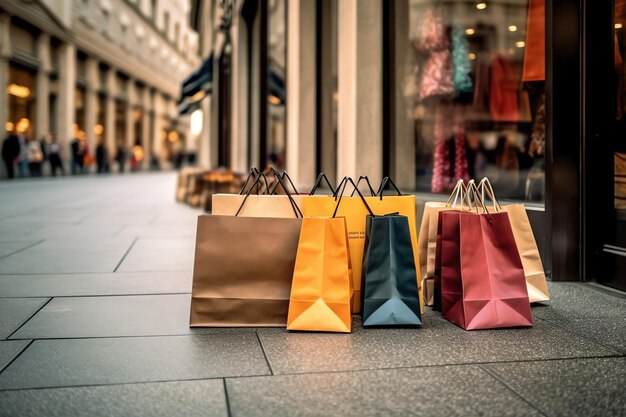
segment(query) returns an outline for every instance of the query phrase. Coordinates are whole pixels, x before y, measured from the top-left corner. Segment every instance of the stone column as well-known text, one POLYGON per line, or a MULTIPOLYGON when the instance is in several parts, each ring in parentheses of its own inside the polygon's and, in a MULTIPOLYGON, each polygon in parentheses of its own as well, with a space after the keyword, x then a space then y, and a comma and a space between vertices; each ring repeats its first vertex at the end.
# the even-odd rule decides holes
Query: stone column
POLYGON ((9 82, 9 60, 11 56, 12 50, 10 35, 10 15, 5 13, 0 14, 0 86, 3 86, 0 89, 0 131, 4 138, 5 126, 9 118, 9 95, 6 88, 9 82))
POLYGON ((392 83, 394 90, 391 95, 391 99, 395 101, 395 120, 392 120, 394 137, 390 138, 392 146, 391 153, 392 160, 390 173, 396 185, 404 190, 414 190, 416 185, 415 168, 415 145, 413 112, 406 109, 413 109, 413 97, 405 98, 403 91, 403 85, 406 69, 413 63, 414 55, 411 51, 410 41, 407 35, 409 33, 410 17, 409 2, 398 1, 393 3, 392 9, 395 16, 394 35, 395 50, 392 55, 395 60, 394 67, 396 73, 391 75, 395 78, 396 82, 392 83))
POLYGON ((338 107, 337 180, 346 175, 357 177, 361 175, 368 175, 372 183, 380 183, 382 175, 382 39, 381 0, 362 1, 356 0, 340 0, 338 4, 339 23, 338 28, 338 107))
POLYGON ((287 107, 287 146, 286 167, 295 184, 301 188, 311 188, 315 182, 316 172, 316 2, 305 0, 294 0, 289 3, 288 16, 287 69, 286 103, 287 107))
POLYGON ((136 102, 135 95, 135 80, 132 78, 128 78, 126 85, 126 112, 125 117, 126 121, 125 128, 125 136, 124 140, 125 146, 129 152, 133 147, 135 145, 134 128, 134 121, 133 108, 136 102))
POLYGON ((163 106, 163 99, 158 91, 153 91, 152 96, 152 104, 154 112, 154 116, 152 120, 153 132, 152 143, 152 147, 153 151, 159 160, 161 159, 161 140, 162 120, 162 116, 164 111, 163 106))
POLYGON ((231 94, 232 98, 231 119, 231 167, 234 171, 245 172, 249 169, 248 156, 248 57, 247 27, 240 14, 235 13, 233 17, 233 22, 231 28, 232 51, 231 56, 231 94))
POLYGON ((143 109, 142 114, 142 136, 141 140, 145 157, 144 162, 144 167, 149 167, 150 155, 152 148, 151 138, 150 131, 151 127, 150 122, 150 114, 152 111, 152 104, 151 100, 150 91, 146 85, 143 89, 141 100, 143 109))
POLYGON ((49 79, 51 68, 50 45, 50 39, 49 35, 45 33, 41 33, 38 37, 37 42, 37 55, 39 60, 39 64, 36 81, 35 108, 35 138, 38 140, 45 137, 49 134, 49 119, 50 115, 49 100, 50 87, 49 79))
MULTIPOLYGON (((75 102, 76 80, 76 46, 70 43, 65 43, 60 46, 59 57, 59 86, 57 116, 57 134, 58 140, 64 149, 68 149, 68 145, 74 133, 73 126, 75 123, 75 102)), ((69 150, 64 154, 69 156, 69 150)))
POLYGON ((104 139, 109 157, 109 158, 113 158, 115 154, 117 145, 115 135, 115 122, 116 104, 115 100, 116 94, 116 72, 114 68, 108 68, 105 79, 106 89, 105 110, 104 139))
POLYGON ((96 142, 95 127, 97 123, 97 93, 99 86, 99 76, 98 63, 95 59, 88 57, 86 63, 86 81, 87 81, 85 93, 85 126, 86 140, 89 148, 92 153, 95 154, 96 142))

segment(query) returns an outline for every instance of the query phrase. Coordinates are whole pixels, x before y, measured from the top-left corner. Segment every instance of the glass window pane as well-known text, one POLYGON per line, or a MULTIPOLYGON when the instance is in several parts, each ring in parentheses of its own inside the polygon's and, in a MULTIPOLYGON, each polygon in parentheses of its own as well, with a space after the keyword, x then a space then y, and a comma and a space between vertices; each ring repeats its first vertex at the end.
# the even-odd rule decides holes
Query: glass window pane
POLYGON ((408 0, 409 16, 406 32, 410 45, 403 69, 396 69, 396 77, 400 76, 406 105, 404 112, 410 121, 416 147, 416 187, 418 191, 447 193, 457 179, 489 177, 499 197, 531 201, 543 201, 545 176, 545 96, 544 91, 545 69, 545 27, 544 0, 508 2, 494 1, 481 2, 408 0))

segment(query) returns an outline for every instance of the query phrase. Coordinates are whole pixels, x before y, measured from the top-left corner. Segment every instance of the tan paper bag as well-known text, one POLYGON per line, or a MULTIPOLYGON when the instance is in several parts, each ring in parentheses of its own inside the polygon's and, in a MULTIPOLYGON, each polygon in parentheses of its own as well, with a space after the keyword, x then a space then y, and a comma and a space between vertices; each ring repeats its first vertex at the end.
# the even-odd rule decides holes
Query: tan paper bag
POLYGON ((488 179, 484 178, 478 185, 478 190, 485 205, 490 198, 493 204, 488 209, 495 212, 504 211, 508 213, 509 218, 524 270, 529 299, 531 303, 545 301, 549 300, 549 295, 546 278, 544 270, 536 242, 525 207, 521 203, 502 206, 497 200, 492 187, 488 179))

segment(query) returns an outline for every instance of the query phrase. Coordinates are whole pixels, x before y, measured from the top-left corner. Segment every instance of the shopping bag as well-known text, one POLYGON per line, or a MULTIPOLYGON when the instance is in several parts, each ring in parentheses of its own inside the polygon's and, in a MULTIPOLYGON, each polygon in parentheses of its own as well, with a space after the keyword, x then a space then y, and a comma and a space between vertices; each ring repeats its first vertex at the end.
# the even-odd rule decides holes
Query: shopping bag
POLYGON ((508 213, 509 218, 523 267, 529 299, 531 303, 536 302, 540 302, 549 300, 549 293, 545 274, 543 266, 536 242, 525 207, 520 203, 501 206, 498 201, 491 185, 487 178, 483 178, 478 186, 479 195, 482 200, 487 203, 486 199, 490 199, 493 203, 489 208, 490 211, 497 212, 503 211, 508 213))
MULTIPOLYGON (((352 267, 353 283, 355 290, 355 296, 353 300, 353 311, 358 314, 361 310, 361 281, 365 236, 366 218, 369 213, 361 199, 362 195, 352 197, 339 195, 338 189, 345 193, 344 185, 348 184, 358 190, 358 187, 350 177, 349 180, 344 179, 338 186, 334 196, 300 196, 298 203, 302 210, 304 217, 325 216, 331 216, 337 204, 337 200, 341 197, 342 201, 337 213, 338 217, 345 217, 348 231, 352 267)), ((363 197, 374 214, 380 215, 395 212, 408 217, 414 244, 414 254, 417 261, 417 239, 415 226, 416 222, 416 201, 414 195, 403 195, 385 196, 380 195, 363 197)), ((385 184, 392 182, 388 179, 385 184)))
POLYGON ((376 192, 376 196, 368 197, 364 197, 372 211, 377 215, 392 213, 407 217, 411 242, 414 268, 417 274, 417 286, 420 293, 420 310, 423 303, 421 293, 421 279, 419 279, 420 273, 419 253, 416 216, 417 204, 415 195, 403 195, 393 182, 390 177, 385 177, 382 181, 379 188, 376 192), (388 184, 397 193, 394 195, 383 195, 388 184))
POLYGON ((433 306, 435 301, 435 264, 437 241, 437 233, 439 212, 449 210, 459 210, 468 209, 465 190, 465 186, 463 180, 459 180, 450 195, 446 203, 440 202, 426 202, 417 239, 417 250, 416 255, 419 256, 419 266, 418 273, 420 274, 421 292, 423 296, 423 303, 429 306, 433 306))
MULTIPOLYGON (((284 194, 278 195, 272 195, 269 186, 270 182, 264 173, 257 173, 254 180, 249 187, 244 186, 241 190, 248 189, 244 194, 214 194, 212 198, 212 214, 229 216, 252 217, 297 218, 291 201, 299 201, 299 196, 293 196, 284 194), (265 194, 252 194, 260 189, 265 194), (246 204, 242 204, 245 198, 246 204)), ((283 181, 275 172, 272 181, 281 185, 282 189, 285 190, 283 181)))
MULTIPOLYGON (((248 326, 261 327, 285 326, 289 307, 289 297, 302 221, 301 217, 293 218, 253 217, 210 215, 200 215, 198 221, 193 278, 190 323, 191 327, 244 327, 248 326)), ((242 208, 248 203, 244 198, 242 208)))
POLYGON ((479 214, 471 212, 447 211, 441 213, 441 293, 442 313, 444 318, 467 330, 508 327, 531 326, 532 320, 521 260, 518 252, 507 212, 489 213, 485 211, 479 214))
MULTIPOLYGON (((338 216, 339 208, 347 199, 342 197, 348 182, 354 184, 350 178, 342 183, 342 189, 331 216, 319 217, 304 217, 298 246, 290 298, 287 330, 295 330, 340 332, 351 332, 352 300, 354 290, 351 272, 351 260, 346 218, 338 216)), ((357 190, 362 205, 372 215, 361 194, 357 190)))
POLYGON ((404 216, 393 213, 382 216, 367 216, 365 247, 363 260, 362 287, 362 314, 364 327, 375 326, 418 326, 422 324, 421 317, 416 265, 414 257, 408 218, 404 216))

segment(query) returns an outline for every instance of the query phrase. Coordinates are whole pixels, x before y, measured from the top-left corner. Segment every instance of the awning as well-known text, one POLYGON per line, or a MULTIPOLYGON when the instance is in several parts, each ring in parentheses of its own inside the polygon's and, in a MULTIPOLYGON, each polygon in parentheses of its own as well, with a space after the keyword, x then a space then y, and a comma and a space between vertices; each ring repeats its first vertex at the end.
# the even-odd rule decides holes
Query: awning
POLYGON ((183 81, 181 88, 181 94, 178 103, 179 114, 182 115, 187 114, 200 107, 200 102, 204 97, 212 92, 213 70, 213 55, 211 54, 203 63, 199 68, 183 81))

